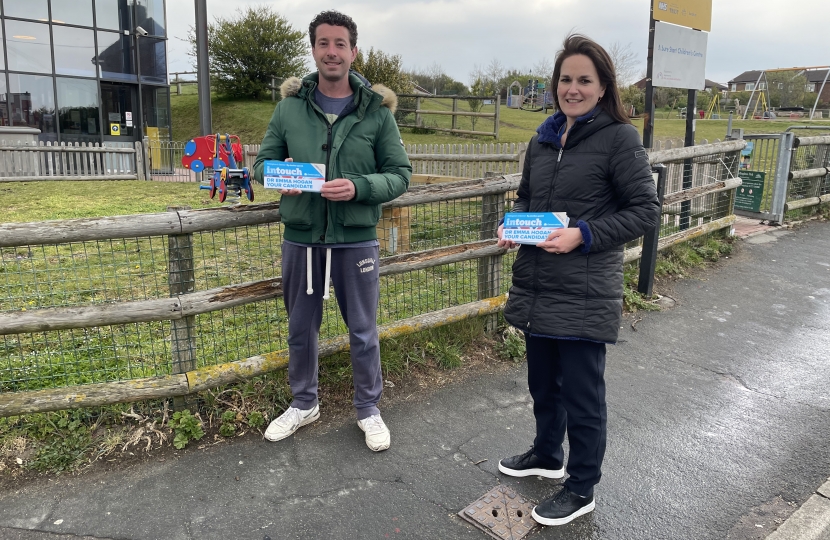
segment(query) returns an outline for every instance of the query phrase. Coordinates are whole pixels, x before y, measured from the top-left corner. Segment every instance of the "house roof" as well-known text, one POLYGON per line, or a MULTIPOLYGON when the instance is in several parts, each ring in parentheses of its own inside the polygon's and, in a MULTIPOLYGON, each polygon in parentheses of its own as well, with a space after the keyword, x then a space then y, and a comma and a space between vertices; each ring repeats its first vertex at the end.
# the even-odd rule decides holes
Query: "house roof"
MULTIPOLYGON (((749 71, 746 71, 735 77, 729 81, 729 84, 738 83, 757 82, 759 77, 762 72, 761 70, 753 70, 749 71)), ((826 69, 812 70, 796 70, 798 69, 792 71, 798 71, 804 74, 809 82, 821 83, 826 77, 828 70, 826 69)))
POLYGON ((750 82, 754 83, 758 81, 758 79, 762 72, 761 70, 749 70, 751 71, 746 71, 735 77, 729 81, 729 84, 736 83, 745 83, 750 82))

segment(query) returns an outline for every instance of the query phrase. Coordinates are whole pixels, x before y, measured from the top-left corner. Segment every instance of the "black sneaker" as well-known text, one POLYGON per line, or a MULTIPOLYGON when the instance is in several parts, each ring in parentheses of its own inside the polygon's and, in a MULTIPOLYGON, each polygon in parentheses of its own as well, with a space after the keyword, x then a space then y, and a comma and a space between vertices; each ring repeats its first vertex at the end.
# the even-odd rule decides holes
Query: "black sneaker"
POLYGON ((534 453, 534 448, 523 454, 507 458, 500 460, 498 467, 499 471, 507 475, 516 477, 539 476, 554 479, 558 479, 564 477, 564 467, 560 465, 559 467, 553 467, 539 459, 534 453))
POLYGON ((565 524, 580 516, 590 512, 594 510, 595 504, 593 495, 589 497, 584 498, 570 491, 567 487, 563 486, 562 490, 553 497, 544 501, 533 509, 532 516, 536 522, 548 526, 565 524))

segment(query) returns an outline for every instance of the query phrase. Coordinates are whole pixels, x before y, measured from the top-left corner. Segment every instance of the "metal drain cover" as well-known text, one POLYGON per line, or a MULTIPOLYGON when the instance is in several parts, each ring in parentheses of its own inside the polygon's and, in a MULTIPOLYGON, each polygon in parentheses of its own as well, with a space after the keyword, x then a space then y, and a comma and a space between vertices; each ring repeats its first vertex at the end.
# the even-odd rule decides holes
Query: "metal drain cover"
POLYGON ((483 496, 458 513, 458 515, 492 537, 503 540, 518 540, 526 536, 538 526, 531 514, 535 504, 506 486, 500 485, 491 489, 483 496))

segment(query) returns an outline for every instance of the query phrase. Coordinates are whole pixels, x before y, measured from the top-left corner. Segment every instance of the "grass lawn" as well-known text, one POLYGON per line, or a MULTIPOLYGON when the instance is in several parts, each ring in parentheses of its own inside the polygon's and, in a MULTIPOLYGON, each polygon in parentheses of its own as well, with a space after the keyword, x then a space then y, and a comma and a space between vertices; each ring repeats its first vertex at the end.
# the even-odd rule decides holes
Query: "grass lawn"
MULTIPOLYGON (((270 99, 257 100, 232 100, 214 97, 212 103, 213 131, 239 135, 244 144, 259 144, 263 137, 275 105, 270 99)), ((458 136, 447 133, 413 133, 411 129, 402 128, 402 138, 406 144, 452 144, 501 142, 506 143, 527 142, 534 134, 536 129, 549 114, 541 112, 531 112, 502 106, 500 110, 500 136, 497 142, 493 137, 479 136, 458 136)), ((198 97, 192 93, 179 96, 171 95, 173 130, 173 140, 185 141, 197 135, 199 130, 198 97)), ((802 119, 777 119, 773 120, 733 120, 733 128, 743 128, 746 133, 775 133, 785 131, 789 126, 806 124, 827 126, 830 132, 830 120, 818 121, 806 121, 802 119)), ((685 134, 685 120, 678 118, 676 111, 658 111, 655 115, 655 138, 683 138, 685 134)), ((696 125, 696 140, 706 139, 711 142, 725 137, 728 120, 697 120, 696 125)), ((451 100, 441 99, 428 99, 421 103, 422 109, 435 110, 451 110, 451 100)), ((434 116, 424 115, 426 125, 450 126, 451 116, 434 116)), ((483 117, 477 122, 476 130, 487 131, 492 129, 492 120, 483 117)), ((458 123, 459 129, 471 129, 470 118, 460 117, 458 123)), ((470 110, 467 102, 459 99, 459 110, 470 110)), ((642 133, 643 119, 634 119, 634 125, 642 133)), ((493 105, 485 105, 480 112, 493 112, 493 105)))

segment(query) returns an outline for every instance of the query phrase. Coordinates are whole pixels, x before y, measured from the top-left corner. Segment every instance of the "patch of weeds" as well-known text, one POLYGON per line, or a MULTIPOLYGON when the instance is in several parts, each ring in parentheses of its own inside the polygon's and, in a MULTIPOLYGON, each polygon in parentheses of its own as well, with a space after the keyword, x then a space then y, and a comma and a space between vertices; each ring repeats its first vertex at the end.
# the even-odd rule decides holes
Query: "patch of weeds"
POLYGON ((85 461, 85 457, 92 444, 92 440, 89 427, 85 424, 81 415, 78 411, 63 411, 52 418, 46 417, 44 422, 33 424, 32 428, 37 439, 43 442, 32 459, 28 464, 28 468, 38 471, 52 471, 57 473, 75 470, 85 461))
POLYGON ((200 440, 204 435, 201 419, 197 416, 195 416, 188 410, 174 412, 169 424, 170 428, 174 430, 174 435, 173 445, 178 449, 183 449, 191 440, 200 440))
POLYGON ((499 343, 498 347, 498 351, 500 355, 518 363, 524 359, 526 354, 526 343, 523 334, 516 328, 508 325, 502 333, 502 339, 499 343))
POLYGON ((221 424, 219 430, 220 435, 225 437, 229 437, 233 436, 236 432, 236 428, 235 424, 239 415, 241 420, 241 414, 232 411, 226 410, 222 415, 221 420, 221 424))
POLYGON ((265 424, 265 417, 260 411, 254 411, 249 413, 247 417, 247 424, 251 427, 255 429, 261 429, 265 424))
POLYGON ((458 368, 462 365, 461 348, 456 344, 444 342, 433 342, 431 341, 426 343, 426 351, 434 357, 439 368, 446 370, 458 368))
POLYGON ((653 304, 649 299, 637 291, 639 276, 639 268, 636 266, 630 266, 625 270, 624 275, 623 308, 625 312, 648 311, 656 311, 660 309, 657 305, 653 304))
POLYGON ((707 261, 714 262, 720 259, 721 256, 728 255, 732 253, 732 243, 722 238, 710 237, 698 244, 693 244, 691 247, 700 257, 707 261))

